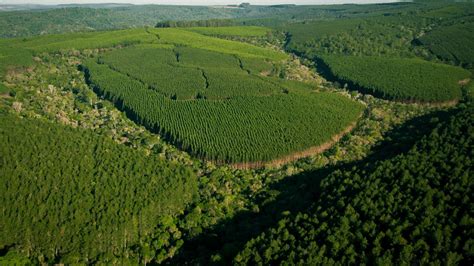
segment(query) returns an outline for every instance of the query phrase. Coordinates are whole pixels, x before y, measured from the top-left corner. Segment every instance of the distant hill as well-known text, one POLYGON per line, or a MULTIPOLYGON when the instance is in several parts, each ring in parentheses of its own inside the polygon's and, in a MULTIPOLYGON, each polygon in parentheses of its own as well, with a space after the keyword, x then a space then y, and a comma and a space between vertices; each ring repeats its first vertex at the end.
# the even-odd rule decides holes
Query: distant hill
POLYGON ((45 10, 49 9, 68 8, 74 7, 95 8, 108 8, 125 7, 134 6, 133 4, 109 3, 105 3, 101 4, 66 4, 54 5, 32 4, 0 4, 0 11, 15 11, 38 10, 45 10))

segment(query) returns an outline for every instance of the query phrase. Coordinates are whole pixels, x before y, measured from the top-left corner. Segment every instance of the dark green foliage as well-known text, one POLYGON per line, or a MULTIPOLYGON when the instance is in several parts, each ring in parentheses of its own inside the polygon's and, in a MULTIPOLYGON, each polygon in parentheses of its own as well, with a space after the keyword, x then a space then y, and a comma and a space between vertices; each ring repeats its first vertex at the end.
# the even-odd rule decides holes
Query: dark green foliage
MULTIPOLYGON (((238 170, 194 159, 161 141, 155 144, 159 137, 199 157, 220 162, 257 162, 289 158, 303 150, 326 142, 354 123, 364 110, 363 106, 338 93, 330 93, 326 82, 316 84, 284 80, 287 55, 276 49, 257 47, 248 43, 282 46, 283 31, 262 36, 267 28, 213 27, 177 29, 139 29, 122 31, 49 35, 33 38, 0 40, 0 75, 17 67, 33 65, 29 71, 14 71, 4 83, 11 94, 4 94, 0 83, 1 110, 15 110, 25 117, 55 117, 56 112, 47 110, 52 105, 59 115, 89 129, 75 129, 5 113, 0 113, 0 202, 3 212, 0 221, 0 265, 67 263, 127 265, 154 263, 181 264, 243 264, 462 264, 471 265, 473 260, 472 165, 474 110, 461 100, 460 108, 447 123, 441 115, 427 124, 416 120, 400 128, 401 136, 385 131, 408 118, 435 107, 428 105, 392 103, 352 93, 368 105, 363 119, 353 132, 328 151, 278 168, 238 170), (161 135, 152 135, 120 115, 104 98, 111 101, 134 121, 161 135), (89 90, 76 68, 77 62, 82 62, 88 83, 101 98, 89 90), (117 144, 92 132, 122 139, 122 133, 134 141, 117 144), (414 141, 439 124, 438 128, 411 149, 414 141), (192 171, 174 160, 194 165, 199 175, 198 181, 192 171), (369 151, 375 142, 383 139, 380 150, 369 151)), ((153 25, 162 20, 249 17, 230 21, 232 25, 265 25, 288 32, 285 49, 311 60, 323 57, 352 86, 355 80, 361 88, 383 97, 402 100, 453 99, 460 97, 457 81, 467 72, 415 59, 439 60, 415 40, 461 23, 469 23, 472 5, 393 3, 372 5, 280 6, 248 6, 244 9, 154 6, 101 9, 70 8, 33 12, 0 13, 0 36, 24 36, 44 33, 153 25)), ((474 86, 473 82, 464 85, 464 96, 473 97, 474 86)), ((227 21, 199 21, 204 26, 227 21)), ((178 26, 189 26, 196 22, 180 22, 178 26)), ((461 53, 453 40, 449 47, 461 53)), ((288 77, 306 77, 288 72, 288 77)))
POLYGON ((418 59, 403 59, 376 57, 363 57, 323 55, 323 61, 327 65, 334 76, 341 82, 350 82, 353 88, 357 88, 384 98, 398 100, 426 101, 430 102, 454 100, 461 98, 461 88, 460 81, 469 77, 470 72, 461 68, 440 64, 433 63, 418 59))
POLYGON ((99 259, 104 263, 118 257, 139 261, 135 248, 143 239, 151 237, 159 220, 166 216, 173 216, 182 211, 191 200, 197 189, 197 178, 191 169, 164 160, 154 155, 147 156, 142 152, 117 144, 110 140, 85 130, 74 129, 33 119, 20 118, 3 112, 0 116, 0 142, 0 171, 2 218, 0 222, 0 247, 14 247, 31 257, 37 259, 40 254, 50 264, 60 257, 63 262, 89 262, 99 259))
POLYGON ((291 38, 291 45, 305 44, 322 38, 329 35, 335 35, 339 33, 344 32, 355 29, 364 21, 361 19, 343 19, 339 20, 323 21, 311 22, 307 22, 291 24, 283 29, 290 34, 291 38))
POLYGON ((310 211, 285 218, 279 221, 278 225, 248 242, 244 250, 233 261, 239 264, 331 264, 335 263, 350 264, 453 264, 470 264, 473 259, 473 237, 474 230, 472 202, 473 189, 474 109, 471 104, 444 121, 440 123, 430 134, 424 137, 407 152, 386 160, 355 167, 350 170, 336 171, 323 181, 319 189, 320 195, 310 211))
POLYGON ((474 5, 464 4, 448 4, 424 5, 416 5, 408 12, 402 12, 367 15, 331 21, 319 21, 291 24, 281 29, 287 32, 286 49, 312 60, 318 60, 322 58, 325 63, 320 62, 319 69, 330 79, 338 78, 340 82, 348 83, 350 89, 359 89, 363 92, 389 99, 423 101, 444 101, 460 98, 458 81, 469 77, 469 73, 459 70, 412 59, 417 57, 435 61, 437 56, 468 68, 473 66, 469 62, 473 52, 469 44, 473 38, 471 27, 472 18, 469 14, 474 10, 474 5), (447 12, 451 14, 441 17, 434 15, 438 12, 447 12), (430 51, 420 44, 426 44, 430 51), (452 16, 452 11, 458 16, 452 16))
POLYGON ((237 21, 236 21, 232 19, 209 19, 207 20, 193 20, 187 21, 179 20, 175 21, 171 20, 163 21, 158 22, 155 26, 157 28, 184 27, 214 27, 233 26, 238 25, 237 21))
POLYGON ((288 40, 287 49, 312 56, 316 54, 333 54, 354 55, 412 57, 416 55, 423 55, 424 51, 420 51, 419 47, 412 46, 412 40, 419 36, 417 35, 433 21, 413 15, 398 15, 394 16, 380 16, 360 18, 344 19, 332 21, 320 21, 296 24, 292 24, 283 28, 288 34, 288 40))
MULTIPOLYGON (((258 98, 256 94, 251 97, 238 96, 225 100, 176 100, 165 97, 140 82, 112 70, 107 66, 89 62, 87 66, 92 84, 98 92, 114 102, 123 109, 136 121, 160 133, 174 143, 198 156, 213 160, 233 162, 266 161, 277 158, 321 144, 327 141, 334 135, 340 132, 359 117, 363 107, 347 98, 333 93, 318 93, 296 89, 276 92, 270 96, 263 95, 258 98)), ((215 82, 219 83, 217 71, 214 77, 209 77, 210 87, 215 82)))
POLYGON ((343 17, 354 17, 378 14, 396 14, 403 11, 409 12, 421 6, 409 3, 392 3, 388 4, 362 5, 338 5, 304 6, 281 5, 277 6, 249 6, 245 8, 231 8, 215 6, 211 7, 199 6, 173 6, 155 5, 129 6, 115 7, 104 5, 93 7, 88 5, 68 6, 61 6, 50 9, 36 10, 29 10, 6 12, 0 11, 0 37, 21 37, 46 34, 97 30, 104 30, 150 26, 170 27, 179 26, 232 26, 236 25, 279 26, 289 22, 298 22, 306 20, 325 19, 331 19, 343 17))
POLYGON ((269 13, 265 10, 254 9, 248 12, 238 9, 217 8, 200 6, 174 6, 152 5, 145 6, 134 6, 114 8, 97 8, 99 9, 76 7, 46 10, 30 11, 0 12, 0 37, 19 37, 35 35, 97 30, 105 30, 149 26, 154 26, 158 21, 177 20, 188 20, 222 18, 233 18, 245 16, 257 16, 263 13, 269 13))
POLYGON ((471 24, 461 24, 438 28, 426 34, 419 39, 421 43, 430 49, 435 54, 442 59, 457 65, 460 64, 468 68, 474 68, 474 24, 470 23, 471 24))

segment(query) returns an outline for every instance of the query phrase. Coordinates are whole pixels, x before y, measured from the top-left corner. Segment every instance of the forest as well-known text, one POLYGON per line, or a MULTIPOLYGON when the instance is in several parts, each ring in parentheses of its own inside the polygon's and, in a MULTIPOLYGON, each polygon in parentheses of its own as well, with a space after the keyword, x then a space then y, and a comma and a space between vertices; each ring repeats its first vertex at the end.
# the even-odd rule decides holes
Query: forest
POLYGON ((289 216, 281 220, 273 227, 247 243, 245 247, 234 259, 235 264, 332 264, 336 263, 349 264, 389 264, 395 261, 401 264, 423 263, 430 264, 449 264, 453 265, 468 263, 472 258, 472 181, 474 141, 474 109, 471 102, 457 110, 452 110, 445 120, 437 120, 437 124, 431 133, 424 136, 407 151, 390 158, 373 163, 361 164, 346 170, 336 170, 320 183, 320 197, 309 207, 308 211, 289 216))
MULTIPOLYGON (((361 115, 363 106, 335 93, 311 93, 307 91, 281 85, 276 81, 263 78, 245 71, 245 63, 234 55, 210 52, 203 49, 189 48, 145 48, 128 48, 108 53, 99 59, 99 64, 90 61, 85 63, 88 80, 97 91, 126 111, 132 119, 159 133, 184 150, 210 160, 234 163, 262 163, 311 148, 330 140, 332 136, 342 131, 361 115), (178 74, 180 78, 172 78, 178 74)), ((252 55, 250 49, 241 55, 252 55)), ((160 41, 166 42, 165 36, 160 37, 160 41)))
POLYGON ((320 65, 326 64, 337 80, 346 83, 352 83, 351 87, 366 91, 383 98, 395 100, 422 101, 440 102, 460 99, 462 86, 459 82, 469 78, 471 74, 468 70, 447 65, 441 64, 437 64, 417 59, 382 58, 378 57, 358 56, 347 56, 321 55, 322 61, 320 65))
POLYGON ((333 264, 420 265, 470 265, 474 261, 473 162, 474 141, 473 21, 474 2, 415 1, 379 4, 309 5, 276 5, 182 6, 114 4, 30 5, 0 5, 0 206, 0 265, 75 265, 79 264, 146 265, 324 265, 333 264))
POLYGON ((114 253, 122 257, 121 263, 139 262, 142 255, 136 250, 147 248, 141 245, 144 239, 152 237, 158 220, 172 219, 171 215, 184 210, 185 206, 193 199, 197 191, 197 177, 192 168, 176 164, 155 156, 147 156, 142 152, 133 150, 85 130, 75 129, 36 119, 20 118, 3 111, 0 117, 2 125, 0 135, 2 143, 1 150, 2 188, 1 192, 2 212, 0 240, 3 246, 20 246, 27 256, 38 258, 40 263, 54 263, 56 258, 63 256, 67 257, 62 263, 93 262, 97 259, 107 263, 114 253))

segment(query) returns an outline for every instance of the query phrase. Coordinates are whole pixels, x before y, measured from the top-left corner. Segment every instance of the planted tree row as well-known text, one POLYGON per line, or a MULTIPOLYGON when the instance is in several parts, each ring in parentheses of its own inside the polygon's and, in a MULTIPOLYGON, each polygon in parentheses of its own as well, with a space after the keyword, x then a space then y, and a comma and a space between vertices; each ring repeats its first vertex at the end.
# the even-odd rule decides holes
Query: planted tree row
POLYGON ((473 260, 472 245, 474 216, 472 210, 473 181, 474 119, 474 109, 471 105, 462 111, 455 114, 446 121, 441 121, 432 133, 424 137, 407 152, 386 160, 360 165, 344 171, 337 170, 324 179, 318 189, 319 198, 308 211, 288 216, 278 222, 275 226, 249 241, 245 247, 234 259, 234 264, 245 265, 297 264, 312 265, 351 264, 376 264, 380 265, 403 264, 434 264, 457 265, 470 264, 473 260))
POLYGON ((110 139, 96 135, 90 131, 75 129, 34 119, 21 118, 14 115, 1 113, 0 118, 0 159, 0 204, 2 208, 2 218, 0 222, 0 246, 5 253, 10 248, 16 250, 25 256, 32 258, 35 264, 45 263, 52 264, 60 262, 69 264, 94 262, 136 264, 140 262, 143 255, 140 249, 144 239, 152 238, 152 233, 156 231, 156 226, 164 217, 173 217, 182 212, 197 190, 197 178, 190 168, 166 161, 155 155, 146 156, 143 152, 115 143, 110 139))
MULTIPOLYGON (((113 69, 141 81, 167 97, 179 100, 202 98, 211 99, 225 99, 238 96, 253 96, 269 95, 276 92, 281 92, 282 88, 260 77, 259 72, 255 75, 246 70, 247 61, 243 61, 234 55, 226 54, 188 47, 176 47, 172 49, 159 49, 147 47, 132 47, 107 53, 99 59, 100 63, 107 64, 113 69)), ((253 58, 249 60, 255 64, 259 62, 265 63, 264 59, 253 58)))
POLYGON ((107 65, 101 65, 91 61, 86 64, 90 81, 98 92, 114 102, 136 121, 160 133, 172 142, 196 155, 209 159, 232 162, 266 161, 288 155, 324 143, 340 132, 357 119, 364 107, 347 98, 334 93, 317 93, 301 90, 290 90, 286 93, 280 93, 262 97, 235 97, 222 101, 195 100, 187 101, 175 101, 156 92, 142 83, 110 69, 107 65))
POLYGON ((450 26, 437 28, 424 35, 418 40, 429 49, 435 54, 442 59, 457 65, 460 64, 468 68, 474 68, 474 23, 467 23, 465 24, 457 24, 450 26))
POLYGON ((461 88, 460 81, 469 77, 470 72, 461 68, 442 64, 433 63, 418 59, 410 59, 371 57, 341 56, 329 55, 325 55, 321 58, 335 77, 341 82, 346 83, 365 92, 371 93, 386 99, 431 102, 439 102, 459 99, 461 96, 461 88))

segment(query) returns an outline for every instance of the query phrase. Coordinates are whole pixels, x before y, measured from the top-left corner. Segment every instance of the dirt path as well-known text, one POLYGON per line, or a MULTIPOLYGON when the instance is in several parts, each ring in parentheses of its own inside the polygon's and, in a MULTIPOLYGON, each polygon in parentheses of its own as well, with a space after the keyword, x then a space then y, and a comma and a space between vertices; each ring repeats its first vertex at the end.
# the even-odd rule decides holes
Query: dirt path
POLYGON ((353 122, 341 132, 333 136, 332 136, 330 140, 320 145, 312 147, 302 151, 293 153, 278 159, 273 160, 265 162, 252 162, 238 163, 230 164, 231 167, 237 169, 251 169, 265 167, 278 167, 290 162, 295 161, 299 159, 314 155, 319 154, 329 149, 345 135, 350 132, 354 129, 359 119, 353 122))

